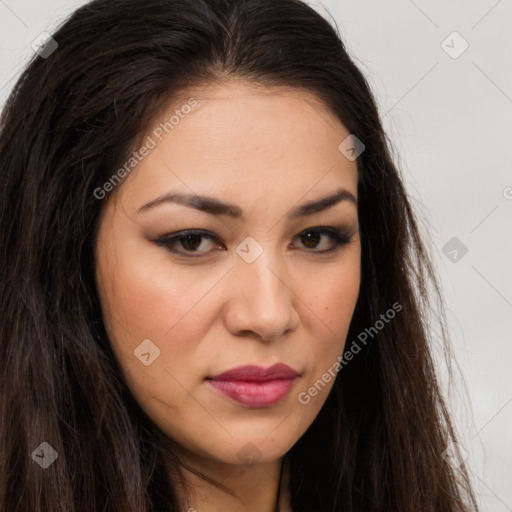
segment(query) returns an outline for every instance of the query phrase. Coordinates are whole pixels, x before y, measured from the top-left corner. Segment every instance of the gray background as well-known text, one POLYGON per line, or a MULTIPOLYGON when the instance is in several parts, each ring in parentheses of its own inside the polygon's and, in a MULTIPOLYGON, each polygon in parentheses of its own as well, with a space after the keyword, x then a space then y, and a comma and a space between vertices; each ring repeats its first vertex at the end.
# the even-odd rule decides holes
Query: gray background
MULTIPOLYGON (((394 144, 407 188, 420 219, 422 230, 429 233, 447 308, 450 334, 459 371, 451 381, 447 379, 444 367, 440 366, 444 389, 454 412, 462 446, 466 452, 483 512, 512 512, 512 372, 510 365, 512 358, 512 156, 512 0, 459 1, 421 0, 355 1, 327 0, 323 2, 310 1, 324 16, 335 19, 348 50, 366 76, 375 94, 386 130, 394 144)), ((75 0, 0 0, 0 106, 4 102, 20 71, 32 54, 31 43, 42 31, 52 31, 70 12, 86 2, 75 0)))

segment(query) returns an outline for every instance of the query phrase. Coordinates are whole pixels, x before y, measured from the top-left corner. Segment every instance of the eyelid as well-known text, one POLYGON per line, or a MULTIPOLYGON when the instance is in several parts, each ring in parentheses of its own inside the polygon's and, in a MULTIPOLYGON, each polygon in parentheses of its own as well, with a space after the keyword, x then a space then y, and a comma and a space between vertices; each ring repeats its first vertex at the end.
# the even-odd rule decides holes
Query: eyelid
MULTIPOLYGON (((304 252, 315 255, 320 255, 334 253, 340 250, 344 246, 352 242, 352 238, 359 230, 359 225, 352 229, 342 226, 324 225, 310 227, 303 230, 294 236, 294 239, 311 232, 329 236, 334 244, 332 248, 321 250, 309 249, 304 249, 304 252)), ((185 258, 200 258, 210 253, 211 251, 203 253, 196 251, 184 251, 174 250, 169 247, 176 244, 183 238, 190 235, 197 235, 215 241, 220 242, 219 237, 214 233, 206 229, 187 229, 161 236, 153 240, 153 242, 164 247, 169 251, 185 258)))

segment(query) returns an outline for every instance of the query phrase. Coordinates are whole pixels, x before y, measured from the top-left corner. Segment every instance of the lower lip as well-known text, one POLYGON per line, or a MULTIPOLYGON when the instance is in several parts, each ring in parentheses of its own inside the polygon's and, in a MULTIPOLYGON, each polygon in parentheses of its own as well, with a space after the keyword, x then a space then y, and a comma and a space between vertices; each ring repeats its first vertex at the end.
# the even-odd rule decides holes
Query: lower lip
POLYGON ((284 398, 288 394, 294 383, 295 378, 280 379, 265 381, 226 381, 208 380, 209 385, 222 394, 243 405, 254 408, 268 407, 276 404, 284 398))

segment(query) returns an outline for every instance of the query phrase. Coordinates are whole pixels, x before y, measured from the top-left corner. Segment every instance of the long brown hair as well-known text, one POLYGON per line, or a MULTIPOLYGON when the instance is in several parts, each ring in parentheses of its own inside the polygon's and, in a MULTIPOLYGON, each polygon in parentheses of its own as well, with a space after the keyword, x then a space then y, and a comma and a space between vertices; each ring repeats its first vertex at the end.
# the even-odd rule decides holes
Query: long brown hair
POLYGON ((291 501, 294 512, 466 512, 478 510, 465 465, 449 465, 443 454, 456 437, 436 379, 431 351, 434 331, 430 324, 433 297, 441 298, 432 265, 382 125, 369 85, 347 53, 336 29, 312 8, 298 0, 96 0, 78 9, 52 36, 59 46, 34 56, 13 89, 1 116, 0 151, 0 278, 2 293, 0 304, 0 510, 5 511, 127 512, 178 511, 176 492, 164 468, 171 462, 179 475, 179 465, 157 429, 134 400, 123 381, 102 322, 94 275, 94 247, 103 201, 94 194, 127 159, 150 122, 166 102, 189 85, 213 82, 228 75, 266 86, 299 87, 315 93, 366 147, 357 160, 362 276, 360 294, 347 338, 346 351, 362 332, 371 333, 354 358, 340 370, 331 393, 313 424, 287 454, 291 464, 291 501), (59 456, 46 470, 31 455, 45 441, 59 456), (384 328, 375 330, 376 321, 397 302, 402 308, 384 328))

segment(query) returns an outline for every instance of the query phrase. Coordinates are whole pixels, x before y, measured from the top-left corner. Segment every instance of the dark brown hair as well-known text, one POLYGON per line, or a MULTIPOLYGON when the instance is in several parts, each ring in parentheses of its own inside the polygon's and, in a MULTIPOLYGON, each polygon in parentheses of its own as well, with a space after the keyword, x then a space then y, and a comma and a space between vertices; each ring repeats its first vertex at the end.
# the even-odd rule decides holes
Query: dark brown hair
POLYGON ((190 85, 213 83, 227 76, 260 85, 303 88, 315 94, 366 147, 357 160, 362 276, 360 293, 347 338, 347 349, 360 333, 374 325, 395 302, 403 309, 343 367, 317 419, 286 455, 291 463, 291 501, 294 512, 466 512, 478 510, 464 463, 454 470, 441 454, 456 437, 436 379, 431 351, 434 335, 431 325, 432 297, 441 298, 435 275, 387 139, 368 83, 348 55, 336 29, 312 8, 298 0, 96 0, 77 10, 53 35, 59 47, 49 55, 34 57, 17 82, 2 113, 0 141, 0 281, 2 289, 0 304, 0 510, 5 511, 127 512, 178 511, 176 492, 164 467, 180 467, 158 430, 135 402, 123 380, 103 326, 94 277, 94 248, 103 202, 93 195, 127 159, 152 119, 171 98, 190 85), (30 456, 44 440, 56 450, 59 458, 44 471, 30 456))

